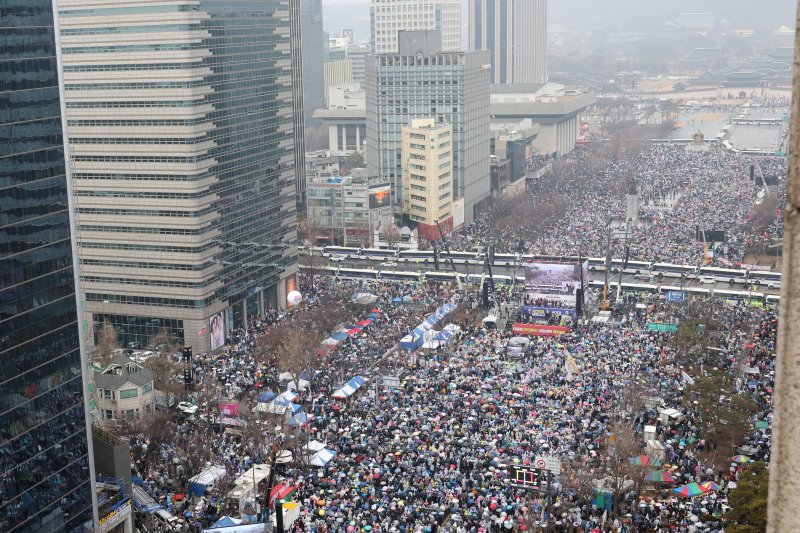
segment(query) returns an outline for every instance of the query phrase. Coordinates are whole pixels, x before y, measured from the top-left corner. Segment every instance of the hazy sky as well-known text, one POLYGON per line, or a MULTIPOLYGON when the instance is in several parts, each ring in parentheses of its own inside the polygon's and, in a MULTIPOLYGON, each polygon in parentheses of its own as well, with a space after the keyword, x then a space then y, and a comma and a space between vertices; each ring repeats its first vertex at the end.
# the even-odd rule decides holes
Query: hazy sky
MULTIPOLYGON (((737 27, 759 29, 772 29, 780 25, 795 26, 795 2, 791 0, 670 0, 665 2, 657 0, 549 0, 549 23, 580 28, 598 28, 610 31, 632 31, 643 30, 675 17, 681 12, 712 11, 716 17, 725 17, 737 27)), ((369 36, 369 0, 323 0, 325 24, 326 31, 347 28, 355 29, 357 40, 366 40, 369 36)), ((466 0, 462 0, 463 23, 467 23, 466 0)))

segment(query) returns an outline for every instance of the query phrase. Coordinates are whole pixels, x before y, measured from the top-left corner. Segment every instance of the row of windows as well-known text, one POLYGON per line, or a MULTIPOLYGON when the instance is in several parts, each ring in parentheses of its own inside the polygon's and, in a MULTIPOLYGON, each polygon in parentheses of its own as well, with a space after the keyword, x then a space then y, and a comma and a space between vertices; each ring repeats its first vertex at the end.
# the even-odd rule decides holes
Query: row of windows
POLYGON ((155 297, 133 296, 108 294, 92 293, 86 292, 86 300, 90 302, 99 302, 115 304, 137 305, 163 307, 186 308, 190 308, 201 309, 207 307, 212 299, 193 300, 166 298, 155 297))
POLYGON ((421 150, 425 150, 425 146, 421 144, 414 143, 410 143, 410 147, 413 149, 421 150))
POLYGON ((447 151, 448 152, 443 152, 439 154, 438 158, 441 160, 442 159, 447 158, 450 156, 451 152, 447 151))
POLYGON ((448 193, 444 194, 439 196, 439 200, 444 200, 450 197, 450 194, 448 193))
MULTIPOLYGON (((450 167, 452 163, 449 161, 439 164, 439 170, 445 169, 450 167)), ((448 154, 449 156, 449 153, 448 154)))
POLYGON ((69 91, 133 91, 152 89, 192 89, 208 85, 208 82, 201 80, 193 81, 153 81, 131 82, 99 83, 65 83, 63 87, 69 91))
POLYGON ((423 140, 426 138, 424 134, 420 134, 411 132, 412 133, 409 133, 410 138, 414 139, 423 140))
POLYGON ((193 218, 202 217, 214 211, 210 208, 195 211, 161 210, 131 209, 95 208, 82 208, 78 207, 78 214, 93 215, 142 216, 147 217, 163 216, 166 217, 180 217, 193 218))
POLYGON ((421 185, 411 183, 411 188, 412 190, 423 191, 423 192, 427 190, 426 187, 421 185))
POLYGON ((116 16, 128 14, 144 14, 184 12, 189 11, 197 11, 196 7, 189 5, 151 5, 146 7, 115 7, 87 9, 65 10, 58 11, 61 17, 105 16, 116 16))
POLYGON ((416 204, 412 204, 411 208, 413 209, 411 210, 416 210, 418 211, 425 212, 427 211, 425 207, 416 204))
POLYGON ((181 253, 200 253, 216 246, 215 244, 207 244, 202 246, 196 247, 168 246, 164 245, 145 245, 125 243, 114 243, 92 242, 83 240, 80 244, 80 247, 86 249, 105 249, 133 251, 156 252, 181 253))
POLYGON ((439 177, 438 176, 439 180, 443 180, 451 177, 451 172, 447 172, 440 174, 439 177))
POLYGON ((68 54, 112 53, 124 53, 144 51, 188 51, 194 49, 196 45, 188 44, 154 44, 132 45, 108 46, 78 47, 63 47, 63 53, 68 54))
POLYGON ((409 164, 409 166, 411 169, 424 171, 425 170, 425 166, 411 163, 413 164, 409 164))
POLYGON ((121 198, 154 199, 171 199, 180 200, 199 199, 208 195, 210 193, 199 192, 201 193, 173 193, 148 191, 144 192, 127 192, 112 190, 80 190, 76 192, 78 197, 98 197, 121 198))
POLYGON ((193 289, 202 289, 216 282, 216 278, 208 280, 204 283, 181 282, 168 280, 124 278, 119 278, 95 276, 84 276, 83 281, 89 283, 108 283, 126 285, 132 285, 154 287, 167 287, 193 289))
POLYGON ((104 179, 115 180, 146 181, 154 180, 155 181, 198 181, 212 177, 207 173, 192 175, 186 175, 140 174, 108 173, 89 173, 77 172, 72 175, 76 179, 83 179, 100 180, 104 179))
POLYGON ((189 156, 185 157, 169 156, 156 156, 152 155, 142 156, 104 156, 82 155, 73 156, 73 161, 78 162, 118 162, 145 163, 149 162, 154 163, 195 163, 209 160, 209 156, 189 156))
POLYGON ((87 232, 92 231, 106 233, 126 233, 147 234, 170 235, 201 235, 209 231, 205 228, 197 229, 173 228, 147 227, 125 226, 79 225, 78 230, 87 232))
POLYGON ((154 126, 158 127, 165 126, 192 126, 210 121, 204 117, 199 119, 152 119, 130 120, 68 120, 68 126, 100 126, 104 127, 125 126, 154 126))
POLYGON ((75 137, 70 139, 70 142, 76 144, 121 144, 125 145, 146 144, 190 145, 198 144, 207 140, 205 137, 195 138, 95 138, 75 137))
POLYGON ((159 108, 194 107, 203 103, 203 98, 191 100, 159 100, 137 101, 81 101, 67 102, 66 108, 107 108, 111 109, 120 108, 150 108, 154 107, 159 108))
POLYGON ((425 176, 420 175, 411 173, 409 177, 413 180, 422 181, 426 181, 426 180, 425 176))
POLYGON ((449 189, 451 186, 451 184, 449 183, 444 183, 439 186, 439 190, 441 191, 449 189))
POLYGON ((186 70, 194 68, 203 68, 202 63, 199 60, 191 62, 153 63, 144 64, 140 63, 132 64, 83 65, 64 65, 63 69, 65 73, 70 72, 99 72, 128 71, 150 71, 173 70, 186 70))
POLYGON ((420 201, 424 202, 427 201, 426 197, 413 194, 411 194, 411 199, 413 200, 420 201))
POLYGON ((130 33, 144 33, 179 32, 189 31, 193 29, 200 29, 199 25, 179 24, 165 24, 161 25, 139 25, 108 27, 94 27, 70 29, 62 29, 60 33, 64 36, 87 35, 96 35, 130 33))
POLYGON ((80 263, 84 265, 105 267, 122 268, 152 269, 165 270, 192 271, 201 271, 211 267, 214 263, 207 262, 199 265, 174 263, 160 263, 132 261, 104 260, 81 258, 80 263))

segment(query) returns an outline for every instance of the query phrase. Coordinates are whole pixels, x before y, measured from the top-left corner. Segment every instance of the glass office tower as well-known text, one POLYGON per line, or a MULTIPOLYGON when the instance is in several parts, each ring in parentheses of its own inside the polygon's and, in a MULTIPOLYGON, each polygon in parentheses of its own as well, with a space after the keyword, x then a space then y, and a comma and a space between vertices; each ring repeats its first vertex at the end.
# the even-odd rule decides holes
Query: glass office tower
POLYGON ((0 0, 0 464, 0 532, 26 532, 75 531, 92 518, 91 477, 77 316, 66 177, 53 14, 50 0, 0 0))
POLYGON ((100 0, 58 0, 70 152, 77 199, 77 217, 82 278, 86 296, 86 318, 96 336, 104 323, 114 326, 122 346, 145 349, 163 329, 199 353, 219 348, 210 333, 223 323, 226 334, 269 307, 285 306, 287 287, 293 287, 296 270, 296 177, 302 170, 302 88, 300 79, 298 0, 177 0, 169 2, 133 1, 122 4, 100 0))

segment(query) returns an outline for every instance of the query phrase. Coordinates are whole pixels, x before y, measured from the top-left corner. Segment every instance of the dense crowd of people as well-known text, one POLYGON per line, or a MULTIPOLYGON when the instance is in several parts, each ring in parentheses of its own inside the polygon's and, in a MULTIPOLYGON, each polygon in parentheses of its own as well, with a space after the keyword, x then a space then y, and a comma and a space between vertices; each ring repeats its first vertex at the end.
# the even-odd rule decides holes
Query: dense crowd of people
MULTIPOLYGON (((397 282, 345 282, 323 277, 304 287, 309 303, 297 310, 260 317, 229 339, 239 346, 221 358, 227 370, 216 373, 198 363, 200 388, 220 388, 252 407, 261 391, 284 386, 252 350, 259 335, 318 306, 345 300, 347 293, 368 291, 378 296, 379 318, 359 336, 348 340, 329 353, 311 385, 297 400, 314 417, 307 426, 294 430, 297 442, 320 441, 338 454, 326 467, 313 467, 301 461, 281 471, 279 480, 298 487, 296 498, 303 503, 303 514, 294 529, 313 532, 350 531, 521 531, 547 523, 561 530, 592 531, 606 521, 617 530, 644 531, 665 527, 681 531, 721 531, 720 515, 727 506, 726 494, 741 465, 723 468, 704 453, 712 444, 694 417, 700 413, 684 399, 687 382, 682 357, 668 334, 648 332, 646 322, 664 312, 659 301, 651 295, 642 311, 639 296, 628 296, 625 316, 617 324, 585 324, 560 337, 531 339, 521 353, 509 347, 519 340, 507 329, 465 328, 452 345, 424 353, 390 352, 400 338, 443 302, 462 300, 463 295, 437 284, 413 286, 397 282), (609 514, 579 478, 594 479, 597 490, 613 486, 615 447, 609 435, 628 432, 637 444, 625 452, 633 456, 645 453, 643 430, 648 425, 656 426, 656 438, 665 444, 664 466, 682 483, 713 481, 720 488, 697 499, 684 499, 669 492, 669 486, 642 484, 643 471, 624 470, 625 482, 619 489, 619 513, 609 514), (508 483, 510 465, 530 465, 540 454, 559 458, 564 474, 545 492, 524 491, 508 483), (345 400, 331 398, 331 393, 356 373, 369 379, 403 369, 401 386, 374 394, 369 386, 345 400), (624 399, 630 388, 652 391, 665 406, 678 408, 684 416, 672 423, 663 423, 655 406, 624 399), (395 300, 414 295, 413 303, 399 303, 395 300), (375 365, 388 352, 389 365, 375 365)), ((718 343, 725 357, 698 354, 690 371, 695 378, 728 371, 737 377, 737 390, 758 404, 750 419, 769 421, 776 320, 770 311, 715 301, 698 304, 724 324, 719 330, 729 332, 718 343), (736 373, 743 367, 759 371, 756 375, 736 373), (748 360, 735 359, 742 352, 748 360)), ((143 465, 144 441, 134 441, 133 466, 157 499, 185 490, 189 479, 207 464, 223 465, 233 479, 256 462, 269 462, 268 450, 253 447, 252 439, 196 423, 176 423, 174 439, 161 445, 156 457, 143 465), (193 455, 203 454, 191 470, 193 455)), ((223 514, 222 495, 186 522, 186 530, 198 530, 223 514)), ((769 429, 753 430, 747 438, 752 459, 769 459, 769 429)), ((526 297, 521 289, 507 296, 508 304, 523 305, 526 297)), ((690 307, 669 307, 670 318, 681 321, 690 307)), ((175 509, 191 512, 193 504, 185 503, 175 509)), ((472 297, 460 303, 473 308, 472 297)))
MULTIPOLYGON (((742 262, 749 247, 760 234, 754 232, 751 214, 763 196, 763 183, 755 178, 786 175, 786 158, 775 156, 749 156, 718 149, 707 151, 688 151, 683 144, 649 144, 636 148, 630 153, 613 153, 602 147, 579 149, 554 163, 552 172, 532 183, 522 197, 514 199, 514 208, 518 216, 512 217, 513 223, 498 223, 496 210, 490 210, 480 215, 464 233, 454 236, 453 246, 467 248, 494 242, 497 251, 522 251, 536 254, 605 257, 607 242, 607 229, 611 221, 616 229, 612 243, 614 258, 623 256, 626 219, 626 194, 634 183, 639 199, 639 223, 631 225, 629 237, 630 259, 696 265, 701 263, 706 252, 704 243, 696 239, 697 231, 724 231, 727 240, 714 256, 715 263, 725 266, 742 262), (558 212, 548 214, 542 203, 558 206, 558 212)), ((769 192, 780 197, 785 194, 785 180, 781 179, 769 192)), ((776 212, 770 231, 777 233, 782 215, 776 212)))

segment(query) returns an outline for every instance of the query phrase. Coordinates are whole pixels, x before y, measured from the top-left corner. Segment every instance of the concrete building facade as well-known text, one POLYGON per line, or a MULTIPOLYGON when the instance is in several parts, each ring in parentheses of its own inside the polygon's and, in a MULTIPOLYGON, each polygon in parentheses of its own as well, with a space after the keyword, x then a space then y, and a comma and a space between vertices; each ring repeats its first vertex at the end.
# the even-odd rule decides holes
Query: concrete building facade
POLYGON ((394 214, 399 217, 402 212, 402 128, 415 118, 434 118, 437 123, 452 124, 452 131, 453 198, 464 198, 464 218, 468 224, 489 197, 489 85, 488 72, 484 67, 487 55, 486 51, 467 51, 449 52, 433 50, 428 44, 436 41, 435 37, 420 38, 419 33, 433 34, 438 32, 400 32, 400 53, 368 56, 366 65, 367 75, 366 98, 367 134, 366 162, 368 174, 386 179, 392 186, 394 214))
POLYGON ((402 150, 403 170, 403 212, 417 227, 419 237, 431 241, 437 240, 451 233, 453 227, 452 126, 448 124, 437 124, 434 118, 411 119, 409 125, 402 128, 403 144, 402 150))
POLYGON ((461 50, 461 9, 460 0, 371 0, 370 9, 371 39, 372 53, 398 53, 398 31, 405 30, 437 30, 441 32, 442 38, 442 50, 461 50))
POLYGON ((94 372, 95 391, 94 396, 101 420, 107 423, 114 420, 130 420, 153 414, 156 406, 153 374, 149 369, 131 360, 122 354, 113 358, 106 368, 94 372))
POLYGON ((314 117, 321 122, 323 126, 328 128, 329 140, 328 149, 331 153, 345 155, 357 151, 362 151, 366 137, 366 94, 361 84, 355 83, 346 83, 328 87, 328 103, 325 108, 316 110, 314 117))
POLYGON ((361 173, 355 173, 351 176, 309 178, 308 190, 307 223, 313 230, 317 243, 338 244, 345 246, 371 246, 374 233, 391 220, 390 188, 388 183, 369 179, 361 168, 361 173))
POLYGON ((325 104, 327 105, 329 101, 329 90, 332 86, 349 83, 353 83, 353 71, 352 60, 348 59, 339 59, 324 61, 324 90, 325 104))
POLYGON ((303 103, 304 119, 307 123, 313 116, 314 110, 323 107, 325 98, 324 67, 323 69, 325 46, 323 42, 324 36, 323 23, 322 0, 300 0, 301 34, 302 78, 303 90, 303 103))
POLYGON ((234 6, 209 0, 180 0, 167 5, 144 1, 111 6, 105 0, 59 0, 67 119, 76 192, 82 275, 86 296, 86 317, 97 336, 101 322, 113 324, 123 345, 138 348, 163 329, 200 353, 210 350, 210 319, 222 315, 226 333, 266 307, 284 306, 286 289, 296 274, 296 201, 303 164, 296 168, 296 161, 303 161, 301 59, 299 55, 299 3, 294 0, 268 2, 245 0, 234 6))
POLYGON ((512 83, 545 83, 547 79, 547 0, 469 0, 469 49, 474 50, 489 50, 488 62, 491 66, 491 79, 493 84, 512 83))

